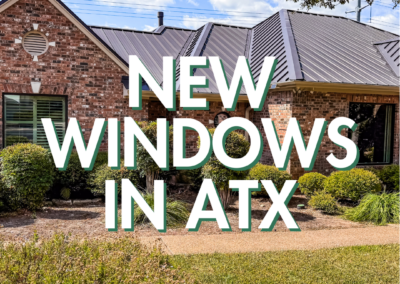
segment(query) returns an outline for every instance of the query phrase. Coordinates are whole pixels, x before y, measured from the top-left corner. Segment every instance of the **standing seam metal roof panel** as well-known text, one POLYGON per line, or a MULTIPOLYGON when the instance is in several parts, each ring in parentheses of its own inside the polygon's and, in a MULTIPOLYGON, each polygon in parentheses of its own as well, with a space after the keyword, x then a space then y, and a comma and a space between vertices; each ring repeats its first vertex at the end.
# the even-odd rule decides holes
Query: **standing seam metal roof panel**
POLYGON ((386 63, 373 46, 373 42, 383 40, 392 39, 394 35, 345 18, 325 15, 321 15, 292 11, 288 11, 304 77, 305 81, 338 82, 360 84, 383 85, 398 85, 398 79, 394 75, 385 65, 386 63))

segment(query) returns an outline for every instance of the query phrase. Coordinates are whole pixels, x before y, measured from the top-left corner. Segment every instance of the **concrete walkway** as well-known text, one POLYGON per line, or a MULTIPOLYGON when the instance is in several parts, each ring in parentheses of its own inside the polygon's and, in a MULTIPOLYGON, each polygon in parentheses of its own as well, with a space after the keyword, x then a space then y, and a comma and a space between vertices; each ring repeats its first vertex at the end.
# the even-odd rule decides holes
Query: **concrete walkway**
POLYGON ((165 252, 169 254, 186 254, 209 253, 220 252, 218 253, 255 252, 285 250, 307 250, 350 246, 367 245, 378 245, 399 243, 399 225, 388 225, 390 226, 359 228, 330 230, 321 230, 298 232, 260 232, 232 234, 208 235, 174 235, 154 237, 144 237, 140 240, 145 243, 153 243, 161 239, 165 252))

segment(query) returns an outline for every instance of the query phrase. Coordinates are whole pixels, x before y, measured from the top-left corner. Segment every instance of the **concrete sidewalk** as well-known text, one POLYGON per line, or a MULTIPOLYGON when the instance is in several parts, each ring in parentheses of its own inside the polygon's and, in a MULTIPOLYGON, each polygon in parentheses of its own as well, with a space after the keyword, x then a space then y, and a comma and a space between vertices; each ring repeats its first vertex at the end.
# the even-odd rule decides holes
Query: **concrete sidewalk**
POLYGON ((208 235, 176 235, 152 237, 142 237, 141 241, 148 244, 154 243, 161 239, 166 253, 171 254, 186 254, 209 253, 220 252, 218 253, 254 252, 288 250, 307 250, 350 246, 367 245, 378 245, 399 243, 399 225, 388 225, 390 226, 359 228, 330 230, 322 230, 298 232, 260 232, 232 234, 208 235))

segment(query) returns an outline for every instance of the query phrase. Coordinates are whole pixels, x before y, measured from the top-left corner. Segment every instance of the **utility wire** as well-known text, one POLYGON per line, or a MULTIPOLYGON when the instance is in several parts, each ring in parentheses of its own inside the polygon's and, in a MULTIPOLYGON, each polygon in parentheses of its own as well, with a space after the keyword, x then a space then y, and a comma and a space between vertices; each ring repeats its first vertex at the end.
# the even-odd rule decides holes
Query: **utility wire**
MULTIPOLYGON (((77 14, 92 15, 112 16, 117 17, 131 18, 138 19, 138 18, 145 19, 151 19, 153 20, 157 18, 153 17, 147 17, 133 16, 135 17, 130 16, 118 15, 107 14, 91 13, 81 12, 77 12, 77 14)), ((197 22, 201 22, 206 23, 211 21, 205 19, 204 20, 192 19, 185 19, 181 17, 176 17, 181 20, 173 19, 170 17, 163 18, 167 20, 178 21, 184 21, 197 22)), ((229 19, 218 19, 214 19, 216 24, 217 23, 219 22, 216 20, 219 20, 224 21, 229 20, 229 22, 236 22, 240 23, 245 22, 250 22, 248 21, 237 21, 229 19)), ((258 22, 251 22, 253 25, 260 23, 258 22)))
MULTIPOLYGON (((112 4, 121 4, 130 6, 134 5, 135 6, 140 6, 159 7, 176 9, 191 10, 207 11, 211 11, 215 12, 216 10, 209 9, 189 8, 173 6, 154 5, 144 4, 137 4, 133 3, 119 2, 108 1, 105 3, 112 4)), ((227 13, 249 14, 253 15, 256 14, 262 15, 266 15, 265 13, 245 12, 232 11, 224 10, 219 10, 220 12, 227 13)), ((82 0, 80 1, 96 2, 98 1, 88 0, 82 0)), ((106 5, 109 6, 113 6, 111 5, 106 5)), ((65 2, 66 4, 69 2, 65 2)), ((83 3, 78 3, 81 4, 83 3)))
MULTIPOLYGON (((240 17, 235 16, 235 18, 257 18, 264 19, 267 17, 255 16, 238 16, 240 17)), ((229 16, 225 14, 220 14, 204 13, 200 13, 196 12, 196 15, 200 14, 203 15, 210 15, 225 16, 229 16)), ((104 10, 83 9, 81 9, 75 8, 72 10, 80 10, 93 11, 97 11, 104 12, 104 10)), ((156 14, 145 14, 141 13, 129 12, 129 14, 136 14, 145 15, 156 16, 156 14)), ((174 13, 178 13, 187 15, 187 13, 186 12, 178 11, 172 11, 168 10, 168 12, 174 13)), ((109 11, 107 12, 120 13, 126 13, 128 12, 116 11, 109 11)), ((90 6, 95 6, 104 7, 104 5, 92 5, 90 6)), ((146 10, 154 10, 159 11, 159 9, 143 9, 146 10)), ((74 3, 71 2, 67 4, 80 4, 78 3, 74 3)), ((120 8, 125 8, 126 10, 126 7, 122 7, 120 8)), ((83 4, 86 5, 90 5, 88 4, 83 4)))

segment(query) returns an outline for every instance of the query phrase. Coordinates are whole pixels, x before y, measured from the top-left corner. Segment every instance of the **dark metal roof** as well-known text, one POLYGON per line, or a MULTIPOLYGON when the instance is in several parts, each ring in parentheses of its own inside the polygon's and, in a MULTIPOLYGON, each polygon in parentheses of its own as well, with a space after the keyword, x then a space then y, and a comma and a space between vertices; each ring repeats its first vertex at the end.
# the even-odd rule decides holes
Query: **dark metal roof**
POLYGON ((160 32, 147 32, 132 30, 92 26, 91 29, 101 38, 128 63, 129 61, 129 55, 137 55, 143 62, 152 74, 158 83, 161 84, 163 76, 162 67, 163 56, 171 56, 177 58, 183 46, 193 31, 185 29, 163 27, 160 32))
POLYGON ((346 18, 340 17, 307 13, 302 12, 288 11, 288 13, 298 53, 303 74, 305 81, 344 83, 376 85, 399 85, 398 79, 393 73, 382 57, 377 51, 373 44, 374 42, 388 40, 393 38, 394 34, 374 28, 346 18))
MULTIPOLYGON (((232 78, 238 56, 244 55, 249 59, 255 82, 257 82, 264 57, 274 56, 279 60, 272 82, 281 82, 297 80, 316 82, 330 82, 375 85, 398 86, 399 56, 399 40, 397 35, 342 17, 283 10, 273 15, 252 28, 248 28, 209 23, 195 31, 185 29, 161 26, 150 32, 94 26, 89 27, 60 0, 56 0, 107 48, 128 66, 129 55, 138 55, 149 69, 157 81, 162 85, 162 56, 173 56, 177 61, 177 79, 179 88, 180 56, 219 56, 223 61, 228 81, 232 78)), ((195 75, 206 75, 210 82, 209 88, 194 91, 201 92, 218 93, 212 71, 198 68, 195 75)), ((1 0, 0 6, 9 1, 1 0)), ((243 87, 240 93, 246 93, 243 87)))
POLYGON ((374 44, 376 47, 380 52, 383 57, 392 69, 396 76, 400 77, 400 45, 400 38, 395 38, 397 39, 393 39, 381 42, 378 42, 374 44))
MULTIPOLYGON (((194 43, 195 37, 185 54, 187 56, 219 56, 223 63, 228 81, 230 84, 236 64, 238 56, 245 56, 246 46, 250 29, 240 27, 223 25, 208 23, 202 28, 201 33, 197 38, 196 42, 194 43)), ((205 76, 209 79, 209 84, 208 88, 194 89, 194 92, 209 93, 218 93, 218 90, 213 73, 211 68, 205 69, 201 68, 197 68, 194 75, 199 76, 205 76)), ((245 94, 245 89, 242 88, 241 93, 245 94)))

